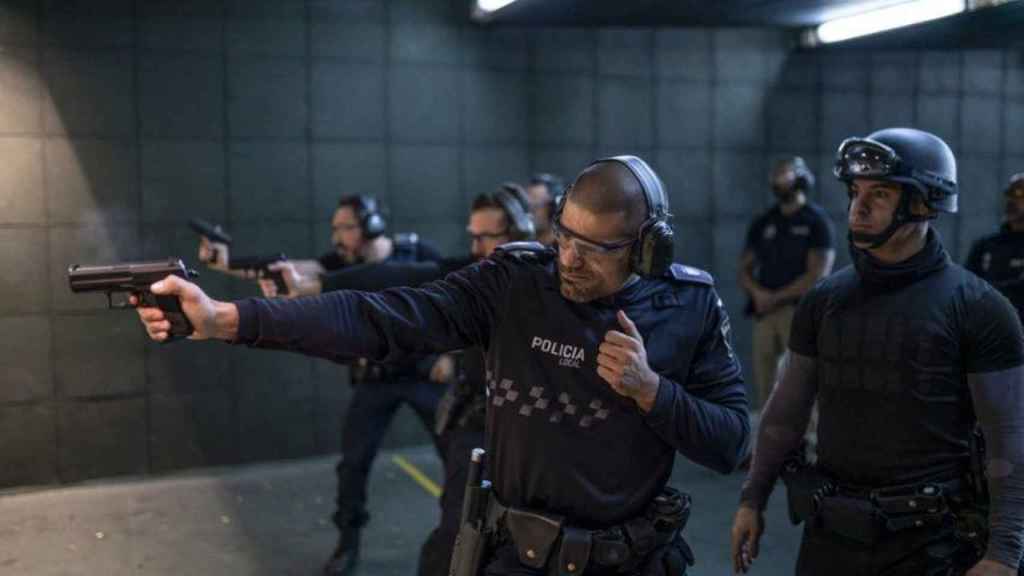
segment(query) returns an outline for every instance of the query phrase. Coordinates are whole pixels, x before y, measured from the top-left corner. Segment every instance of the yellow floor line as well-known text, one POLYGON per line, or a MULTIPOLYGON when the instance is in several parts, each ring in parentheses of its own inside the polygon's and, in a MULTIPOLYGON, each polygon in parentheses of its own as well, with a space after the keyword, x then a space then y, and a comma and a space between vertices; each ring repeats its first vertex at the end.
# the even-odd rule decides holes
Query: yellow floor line
POLYGON ((391 460, 404 471, 423 488, 435 498, 441 497, 441 488, 423 472, 401 455, 393 455, 391 460))

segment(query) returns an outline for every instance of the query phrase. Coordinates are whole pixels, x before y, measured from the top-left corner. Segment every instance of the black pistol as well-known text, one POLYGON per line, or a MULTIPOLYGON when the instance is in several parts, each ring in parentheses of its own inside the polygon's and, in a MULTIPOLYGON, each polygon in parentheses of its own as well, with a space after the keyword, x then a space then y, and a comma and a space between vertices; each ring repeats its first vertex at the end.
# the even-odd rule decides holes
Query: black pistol
POLYGON ((115 293, 125 293, 137 296, 139 307, 156 307, 161 309, 171 325, 167 341, 177 340, 191 335, 195 329, 184 313, 178 297, 173 295, 155 295, 149 289, 153 283, 164 279, 169 275, 176 275, 187 280, 199 276, 195 271, 187 268, 181 259, 170 258, 163 260, 107 265, 71 265, 68 270, 68 278, 71 291, 76 293, 93 292, 105 292, 110 309, 123 309, 133 307, 126 301, 116 304, 111 296, 115 293))
POLYGON ((231 257, 228 264, 228 268, 232 270, 243 270, 255 272, 262 278, 268 278, 273 280, 277 289, 278 295, 285 295, 289 294, 289 289, 283 278, 283 274, 278 271, 273 271, 268 268, 271 264, 287 260, 285 253, 278 253, 266 256, 244 257, 231 257))
MULTIPOLYGON (((211 241, 228 245, 232 245, 232 238, 221 226, 199 218, 192 218, 189 222, 189 227, 198 234, 206 237, 211 241)), ((212 256, 210 262, 216 262, 218 254, 216 249, 211 249, 212 256)))

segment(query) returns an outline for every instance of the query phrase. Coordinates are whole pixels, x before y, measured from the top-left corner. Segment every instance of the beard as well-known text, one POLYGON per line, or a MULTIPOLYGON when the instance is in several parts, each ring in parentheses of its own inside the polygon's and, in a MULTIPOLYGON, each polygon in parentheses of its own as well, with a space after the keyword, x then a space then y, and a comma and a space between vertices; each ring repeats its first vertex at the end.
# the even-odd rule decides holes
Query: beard
POLYGON ((798 192, 797 188, 781 188, 777 186, 773 186, 773 193, 777 200, 782 203, 790 203, 796 199, 798 192))
POLYGON ((586 303, 601 297, 604 295, 601 291, 597 278, 592 274, 585 271, 571 271, 560 265, 558 266, 559 276, 559 287, 561 295, 568 300, 579 303, 586 303))

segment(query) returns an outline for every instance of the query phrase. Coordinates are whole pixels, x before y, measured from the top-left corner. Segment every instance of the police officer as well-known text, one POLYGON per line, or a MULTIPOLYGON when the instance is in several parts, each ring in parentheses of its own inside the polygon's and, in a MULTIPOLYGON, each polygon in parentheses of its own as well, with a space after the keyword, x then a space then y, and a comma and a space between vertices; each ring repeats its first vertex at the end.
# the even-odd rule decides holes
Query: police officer
POLYGON ((1016 309, 1019 316, 1024 314, 1024 173, 1019 173, 1012 176, 1004 192, 1005 202, 1004 218, 1001 231, 978 240, 971 248, 965 267, 997 288, 1009 299, 1016 309))
POLYGON ((779 360, 784 352, 796 303, 803 294, 831 271, 834 257, 832 224, 823 209, 806 197, 814 185, 814 177, 801 157, 790 157, 777 162, 771 174, 771 184, 777 203, 751 223, 738 267, 740 284, 750 297, 746 311, 754 318, 753 340, 754 374, 761 406, 765 402, 774 384, 779 360))
MULTIPOLYGON (((627 156, 599 160, 581 172, 555 218, 557 252, 532 244, 508 245, 484 260, 419 289, 400 288, 374 293, 339 291, 297 300, 212 301, 196 285, 171 277, 153 285, 156 294, 177 294, 196 329, 193 339, 214 338, 261 348, 284 348, 346 362, 356 356, 391 361, 414 354, 480 346, 486 350, 488 375, 487 442, 494 496, 486 530, 493 537, 485 557, 486 574, 544 574, 549 569, 578 574, 681 574, 691 555, 680 534, 687 499, 667 487, 676 451, 721 473, 733 470, 745 453, 749 435, 746 395, 740 369, 729 343, 729 322, 707 272, 671 263, 672 236, 665 193, 655 173, 639 158, 627 156)), ((138 311, 152 339, 166 340, 170 326, 160 309, 146 308, 138 311)))
POLYGON ((537 231, 537 241, 547 246, 553 245, 555 240, 551 223, 557 204, 558 199, 564 191, 564 185, 561 178, 556 175, 548 173, 536 173, 530 179, 529 184, 526 190, 528 195, 533 221, 537 231))
MULTIPOLYGON (((484 431, 487 402, 486 393, 487 382, 484 351, 478 346, 459 354, 457 377, 442 399, 435 428, 438 435, 443 457, 445 474, 440 523, 431 533, 421 550, 419 576, 447 576, 450 567, 452 551, 460 525, 465 487, 468 476, 471 450, 485 444, 484 431)), ((501 244, 533 240, 535 231, 526 194, 520 186, 512 183, 504 183, 494 193, 477 195, 472 204, 467 229, 471 242, 471 261, 480 261, 491 256, 501 244)))
POLYGON ((796 572, 801 575, 932 574, 1016 574, 1024 537, 1024 336, 1011 304, 987 283, 952 262, 929 222, 940 214, 957 212, 956 164, 950 148, 935 135, 909 128, 892 128, 844 141, 838 151, 834 174, 848 186, 849 247, 853 263, 821 282, 798 305, 781 377, 763 412, 752 464, 732 530, 732 551, 736 570, 746 572, 756 555, 764 523, 762 511, 781 470, 788 484, 792 519, 806 522, 796 572), (987 445, 987 486, 991 494, 987 548, 981 545, 976 528, 964 529, 981 506, 970 487, 984 487, 984 480, 970 466, 972 431, 979 422, 987 445), (800 440, 816 397, 820 411, 817 467, 798 471, 782 464, 800 440))
MULTIPOLYGON (((341 451, 342 457, 336 469, 338 481, 334 522, 340 532, 338 543, 323 571, 324 575, 349 574, 358 562, 361 530, 370 518, 366 509, 368 477, 382 440, 393 417, 402 404, 410 406, 428 430, 433 430, 434 414, 444 388, 436 383, 451 380, 454 368, 453 360, 445 355, 419 355, 398 363, 384 364, 360 358, 351 362, 352 397, 342 421, 341 451)), ((313 261, 288 261, 287 268, 297 275, 300 270, 309 278, 365 263, 396 262, 437 262, 441 257, 436 249, 413 234, 386 235, 386 223, 373 197, 355 195, 342 197, 332 217, 332 241, 336 248, 313 261)), ((265 297, 277 296, 275 282, 261 278, 260 283, 265 297)))

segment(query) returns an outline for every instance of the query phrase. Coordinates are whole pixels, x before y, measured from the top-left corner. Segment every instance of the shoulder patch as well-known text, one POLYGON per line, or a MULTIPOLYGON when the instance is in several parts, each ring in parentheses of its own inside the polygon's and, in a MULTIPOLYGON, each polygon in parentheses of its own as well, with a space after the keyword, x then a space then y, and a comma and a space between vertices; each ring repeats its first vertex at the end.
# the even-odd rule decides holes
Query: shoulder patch
POLYGON ((512 242, 501 245, 496 248, 492 257, 497 258, 510 258, 518 260, 540 262, 545 263, 550 261, 554 258, 555 254, 554 250, 538 242, 532 241, 525 241, 521 242, 512 242))
POLYGON ((714 279, 709 273, 703 270, 674 262, 666 273, 667 277, 677 282, 702 284, 710 286, 714 286, 714 279))

